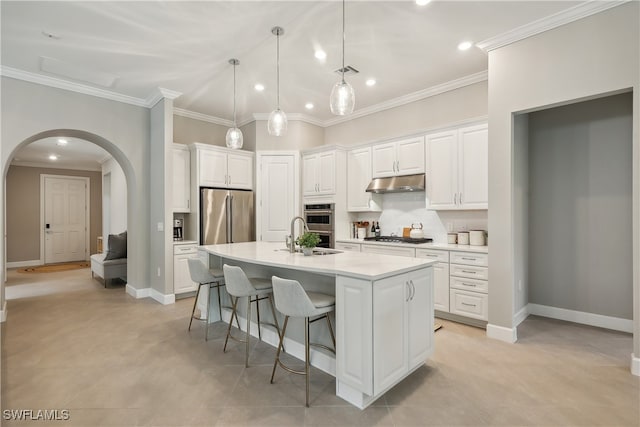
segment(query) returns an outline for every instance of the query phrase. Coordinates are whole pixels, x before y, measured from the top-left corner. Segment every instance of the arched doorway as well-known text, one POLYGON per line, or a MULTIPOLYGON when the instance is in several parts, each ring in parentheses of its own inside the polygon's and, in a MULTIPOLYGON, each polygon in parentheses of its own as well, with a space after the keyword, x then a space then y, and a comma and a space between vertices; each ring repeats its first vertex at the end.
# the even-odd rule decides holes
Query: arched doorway
MULTIPOLYGON (((127 202, 126 223, 129 227, 136 223, 132 220, 132 213, 139 209, 139 203, 133 195, 135 194, 135 171, 129 160, 121 150, 112 142, 96 134, 80 130, 72 129, 53 129, 35 134, 16 145, 6 159, 3 168, 3 186, 6 186, 7 176, 11 162, 15 156, 21 149, 34 142, 47 138, 56 138, 60 137, 73 138, 86 141, 96 145, 106 151, 120 167, 124 176, 124 180, 126 184, 126 198, 127 202)), ((136 259, 139 255, 134 251, 128 249, 127 276, 132 277, 138 264, 136 259)), ((6 278, 7 256, 6 251, 4 250, 3 261, 4 263, 2 273, 6 278)), ((2 228, 4 238, 3 247, 6 249, 6 238, 5 221, 0 224, 2 228)), ((5 301, 4 279, 0 285, 2 299, 0 300, 5 301)), ((7 208, 5 198, 2 202, 3 212, 6 218, 7 208)), ((131 249, 132 242, 128 238, 127 245, 131 249)), ((126 290, 131 293, 128 285, 126 290)))

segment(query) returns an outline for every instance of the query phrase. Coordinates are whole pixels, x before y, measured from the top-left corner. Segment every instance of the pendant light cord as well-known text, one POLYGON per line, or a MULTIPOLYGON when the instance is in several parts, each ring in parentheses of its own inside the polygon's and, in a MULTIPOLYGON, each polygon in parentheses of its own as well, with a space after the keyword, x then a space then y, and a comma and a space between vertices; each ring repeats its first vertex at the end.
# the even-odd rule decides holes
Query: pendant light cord
POLYGON ((236 65, 234 62, 233 67, 233 96, 234 100, 233 107, 233 118, 234 128, 236 128, 237 127, 236 122, 236 65))
POLYGON ((279 98, 279 44, 280 30, 277 30, 277 35, 276 33, 277 39, 277 107, 278 111, 280 109, 279 98))
POLYGON ((342 20, 343 28, 342 49, 342 83, 344 83, 345 64, 344 60, 345 54, 345 6, 345 0, 343 0, 342 3, 342 20))

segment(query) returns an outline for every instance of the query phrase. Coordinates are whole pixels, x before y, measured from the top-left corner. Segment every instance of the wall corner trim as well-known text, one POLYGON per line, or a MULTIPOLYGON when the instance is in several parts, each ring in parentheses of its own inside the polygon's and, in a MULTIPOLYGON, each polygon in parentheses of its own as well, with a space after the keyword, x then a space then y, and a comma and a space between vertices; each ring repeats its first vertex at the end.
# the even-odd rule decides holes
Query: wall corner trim
POLYGON ((561 308, 529 303, 527 307, 530 314, 592 326, 625 332, 629 333, 633 333, 633 320, 607 316, 597 314, 565 309, 561 308))
POLYGON ((175 296, 174 294, 170 294, 166 295, 161 293, 155 289, 150 289, 150 297, 154 300, 164 305, 174 304, 175 302, 175 296))
POLYGON ((631 357, 631 373, 636 376, 640 376, 640 357, 638 357, 634 354, 632 352, 631 357))
POLYGON ((43 265, 44 263, 42 260, 38 259, 36 260, 21 261, 11 262, 7 262, 6 265, 7 268, 21 268, 39 266, 43 265))
POLYGON ((513 320, 514 327, 516 327, 521 323, 530 315, 529 307, 530 306, 526 305, 523 307, 514 315, 513 320))
POLYGON ((144 298, 146 298, 150 296, 150 288, 146 288, 138 289, 127 283, 126 288, 126 293, 137 299, 144 298))
POLYGON ((155 106, 161 99, 166 98, 172 100, 177 98, 182 95, 182 93, 163 88, 159 87, 153 90, 151 94, 146 98, 145 103, 148 108, 155 106))
POLYGON ((487 324, 486 333, 487 337, 490 338, 495 339, 509 343, 515 343, 517 340, 517 328, 508 328, 496 325, 491 324, 487 324))
POLYGON ((1 310, 0 311, 0 323, 5 322, 7 318, 7 301, 5 300, 1 310))

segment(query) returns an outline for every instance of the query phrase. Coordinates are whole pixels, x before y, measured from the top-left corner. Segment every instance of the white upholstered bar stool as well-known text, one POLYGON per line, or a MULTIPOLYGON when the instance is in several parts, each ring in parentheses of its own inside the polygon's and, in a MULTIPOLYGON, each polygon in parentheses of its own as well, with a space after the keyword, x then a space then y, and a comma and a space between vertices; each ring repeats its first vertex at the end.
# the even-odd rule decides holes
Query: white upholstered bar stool
POLYGON ((251 302, 256 302, 256 314, 258 326, 258 336, 261 341, 261 326, 259 306, 259 302, 265 299, 269 300, 274 322, 274 324, 265 322, 263 324, 275 327, 279 336, 280 330, 272 299, 272 285, 271 280, 263 278, 248 278, 244 272, 240 267, 224 264, 223 269, 227 292, 232 296, 232 312, 223 349, 225 353, 229 337, 236 341, 245 343, 245 367, 248 367, 249 348, 250 338, 251 302), (247 297, 247 316, 245 336, 244 340, 239 339, 231 335, 231 326, 235 317, 238 324, 237 309, 238 300, 243 297, 247 297))
POLYGON ((305 375, 306 385, 306 407, 309 407, 309 378, 310 364, 309 347, 313 346, 325 348, 335 354, 336 342, 335 337, 329 316, 329 313, 335 310, 335 296, 314 292, 306 292, 298 281, 280 278, 274 275, 272 278, 274 299, 277 310, 284 314, 285 318, 270 382, 273 383, 276 369, 278 364, 284 369, 294 374, 305 375), (289 317, 303 317, 305 321, 305 371, 295 371, 284 364, 280 359, 280 349, 283 344, 289 317), (334 348, 332 349, 324 345, 309 342, 309 325, 314 322, 326 318, 334 348), (311 321, 311 317, 317 317, 311 321))
MULTIPOLYGON (((191 258, 186 261, 188 261, 189 271, 191 280, 199 284, 196 294, 188 329, 190 331, 194 317, 195 310, 200 292, 203 286, 209 286, 209 289, 217 288, 218 304, 220 316, 222 320, 220 287, 224 285, 224 275, 222 270, 218 269, 209 269, 199 258, 191 258)), ((210 296, 208 295, 206 307, 206 314, 204 318, 195 318, 198 320, 205 320, 205 340, 208 340, 209 311, 210 309, 210 296)))

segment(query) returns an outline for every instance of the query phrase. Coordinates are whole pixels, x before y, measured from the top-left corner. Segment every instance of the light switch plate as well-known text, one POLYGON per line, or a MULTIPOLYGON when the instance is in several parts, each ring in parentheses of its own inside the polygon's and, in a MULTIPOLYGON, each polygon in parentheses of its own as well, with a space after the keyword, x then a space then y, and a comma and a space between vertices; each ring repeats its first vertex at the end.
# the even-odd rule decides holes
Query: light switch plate
POLYGON ((163 232, 164 230, 164 224, 162 222, 158 222, 157 225, 157 231, 159 232, 163 232))

